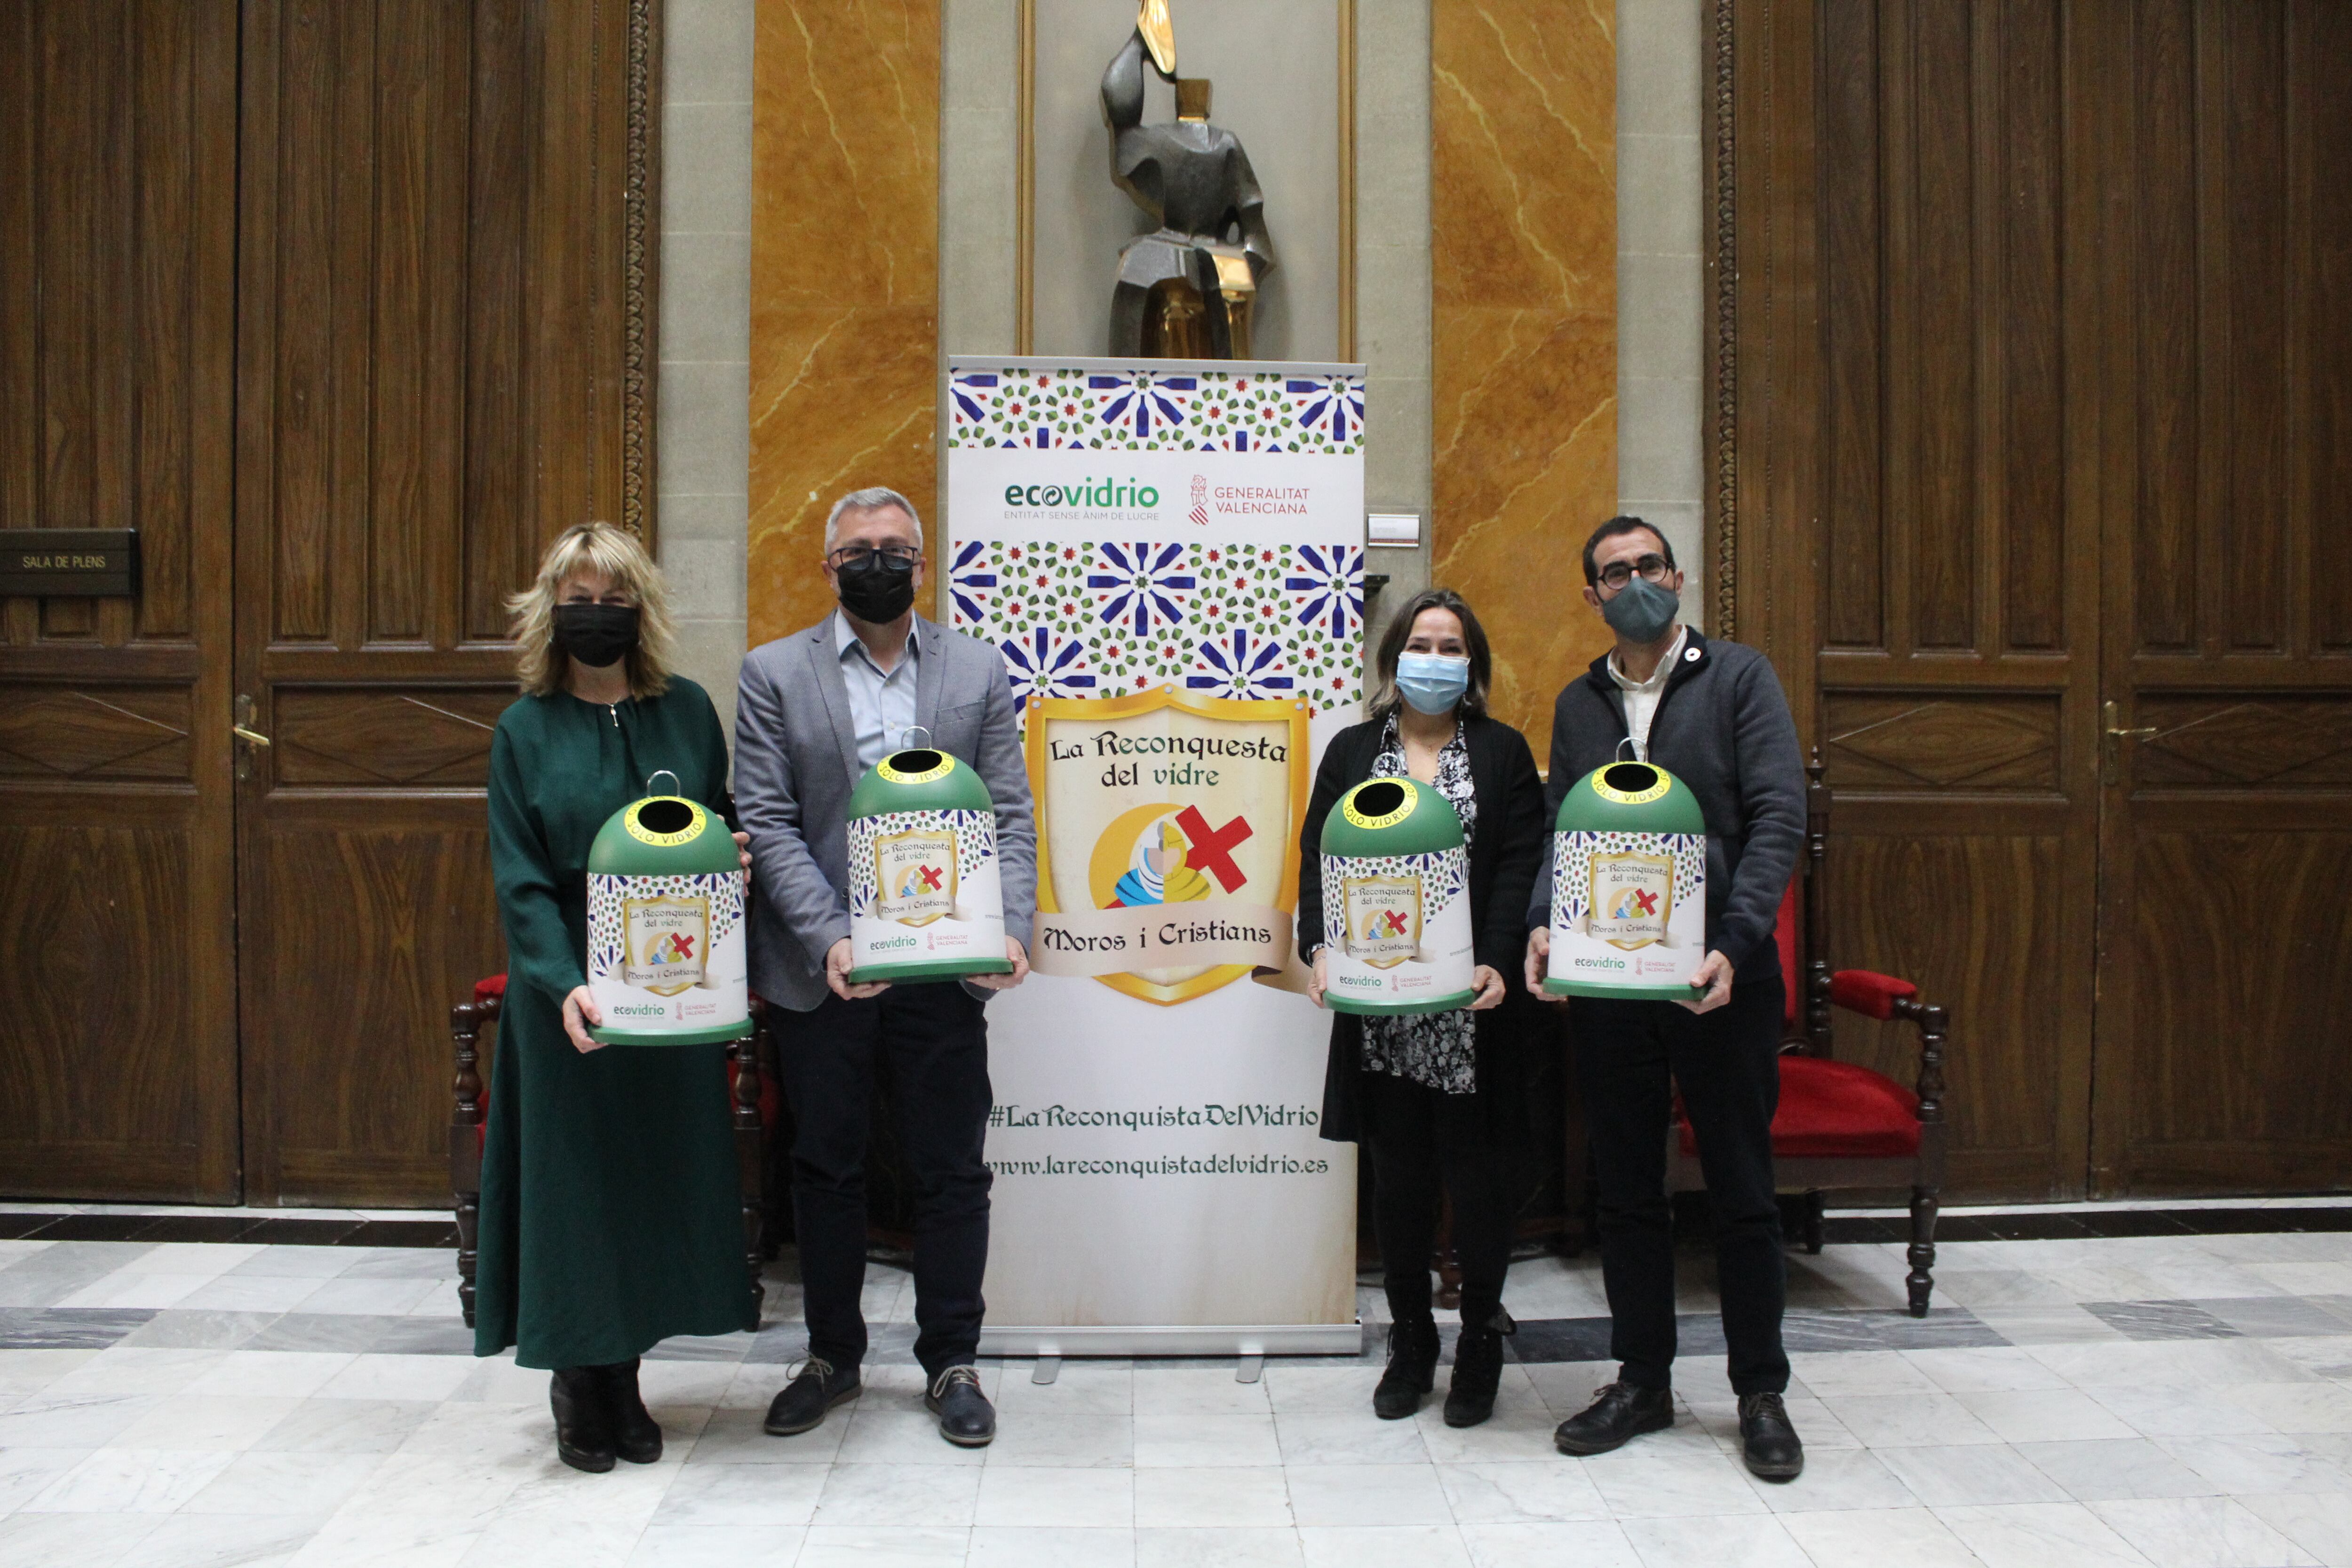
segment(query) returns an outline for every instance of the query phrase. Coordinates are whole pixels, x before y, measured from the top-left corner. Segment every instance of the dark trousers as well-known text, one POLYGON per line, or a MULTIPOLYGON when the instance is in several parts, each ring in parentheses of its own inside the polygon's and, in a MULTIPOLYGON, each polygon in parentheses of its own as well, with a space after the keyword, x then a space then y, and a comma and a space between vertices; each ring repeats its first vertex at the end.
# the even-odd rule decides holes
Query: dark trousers
POLYGON ((1622 1381, 1648 1389, 1667 1389, 1676 1346, 1673 1234, 1664 1180, 1673 1092, 1678 1088, 1694 1133, 1715 1220, 1719 1295, 1731 1385, 1738 1394, 1785 1391, 1790 1372, 1780 1337, 1786 1279, 1769 1137, 1779 1092, 1778 1058, 1785 986, 1777 973, 1766 980, 1739 980, 1724 1007, 1697 1016, 1672 1002, 1573 998, 1570 1005, 1575 1050, 1597 1177, 1604 1282, 1612 1317, 1612 1353, 1622 1363, 1622 1381))
POLYGON ((794 1118, 794 1211, 811 1353, 844 1368, 859 1364, 868 1343, 861 1306, 867 1231, 865 1165, 872 1092, 877 1061, 887 1060, 898 1116, 900 1142, 916 1187, 914 1252, 918 1358, 929 1374, 974 1361, 982 1318, 992 1177, 982 1155, 991 1102, 983 1008, 952 982, 894 985, 877 997, 850 1002, 830 994, 810 1013, 790 1016, 779 1040, 781 1074, 794 1118))
POLYGON ((1514 1209, 1510 1159, 1498 1140, 1482 1135, 1467 1104, 1445 1104, 1459 1098, 1385 1073, 1366 1073, 1361 1077, 1362 1146, 1373 1170, 1375 1227, 1383 1262, 1385 1291, 1393 1321, 1428 1319, 1433 1311, 1430 1264, 1440 1218, 1441 1190, 1452 1199, 1452 1242, 1462 1277, 1461 1318, 1465 1325, 1485 1325, 1498 1312, 1508 1262, 1514 1209))

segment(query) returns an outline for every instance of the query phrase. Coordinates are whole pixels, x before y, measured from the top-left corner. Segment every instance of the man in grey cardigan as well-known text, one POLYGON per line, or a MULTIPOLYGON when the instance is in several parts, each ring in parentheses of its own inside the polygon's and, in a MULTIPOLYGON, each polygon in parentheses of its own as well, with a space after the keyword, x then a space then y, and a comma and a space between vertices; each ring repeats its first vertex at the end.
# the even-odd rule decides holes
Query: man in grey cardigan
MULTIPOLYGON (((1554 1435, 1562 1452, 1597 1454, 1674 1422, 1670 1372, 1675 1352, 1675 1272, 1671 1215, 1664 1191, 1666 1134, 1676 1089, 1696 1142, 1716 1223, 1721 1313, 1747 1466, 1763 1479, 1790 1480, 1802 1470, 1802 1450, 1781 1400, 1790 1374, 1780 1335, 1786 1286, 1770 1142, 1786 994, 1773 931, 1805 832, 1802 763, 1789 708, 1772 666, 1752 648, 1707 639, 1677 619, 1683 576, 1663 535, 1638 518, 1616 517, 1600 527, 1583 549, 1584 598, 1616 633, 1615 647, 1564 689, 1555 703, 1547 821, 1572 785, 1627 753, 1663 767, 1693 791, 1708 830, 1705 956, 1689 975, 1690 1001, 1570 998, 1571 1031, 1598 1181, 1603 1272, 1621 1377, 1554 1435)), ((1548 959, 1552 878, 1548 856, 1530 907, 1527 982, 1538 994, 1548 959)))
POLYGON ((771 1405, 764 1429, 780 1436, 806 1431, 858 1392, 867 1331, 860 1309, 867 1226, 863 1163, 877 1061, 887 1060, 898 1103, 902 1151, 916 1180, 916 1353, 929 1378, 927 1400, 949 1442, 976 1447, 992 1439, 995 1416, 973 1370, 982 1316, 991 1178, 982 1154, 991 1102, 983 999, 1025 977, 1036 886, 1034 818, 1010 684, 997 649, 916 616, 911 605, 924 578, 921 523, 909 501, 878 487, 843 496, 826 521, 824 566, 841 607, 817 625, 754 648, 742 667, 739 689, 734 793, 749 842, 760 906, 751 927, 750 983, 776 1008, 781 1076, 793 1115, 794 1213, 809 1338, 807 1362, 771 1405), (979 772, 994 804, 1009 973, 929 984, 852 984, 846 831, 848 799, 858 778, 916 729, 979 772))

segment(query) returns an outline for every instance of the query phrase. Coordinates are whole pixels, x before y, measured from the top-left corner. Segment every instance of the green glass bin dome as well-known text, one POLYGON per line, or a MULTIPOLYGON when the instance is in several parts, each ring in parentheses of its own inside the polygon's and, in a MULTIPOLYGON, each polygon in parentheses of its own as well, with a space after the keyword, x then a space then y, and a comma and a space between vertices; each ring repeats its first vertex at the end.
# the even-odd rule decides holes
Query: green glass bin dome
POLYGON ((933 981, 1013 971, 1002 937, 1001 897, 994 848, 994 806, 978 770, 941 749, 919 747, 900 750, 880 759, 854 785, 848 806, 853 957, 850 983, 933 981), (886 909, 877 855, 891 839, 948 841, 944 884, 932 897, 954 914, 893 913, 886 909), (961 917, 968 905, 979 910, 977 921, 961 917))
POLYGON ((647 795, 619 809, 600 828, 589 851, 589 983, 606 1022, 587 1028, 592 1038, 613 1045, 677 1046, 738 1039, 751 1034, 742 929, 747 908, 739 851, 727 824, 699 803, 677 795, 647 795), (677 947, 661 962, 635 952, 640 940, 667 941, 673 928, 677 947))
MULTIPOLYGON (((1686 978, 1704 957, 1706 822, 1702 809, 1689 787, 1666 770, 1646 761, 1617 761, 1603 765, 1569 787, 1555 817, 1550 967, 1543 984, 1545 994, 1634 1000, 1690 1000, 1694 995, 1686 978), (1657 906, 1654 936, 1620 929, 1616 941, 1574 929, 1601 878, 1595 863, 1606 866, 1617 891, 1657 906)), ((1640 922, 1642 906, 1629 910, 1640 922)))

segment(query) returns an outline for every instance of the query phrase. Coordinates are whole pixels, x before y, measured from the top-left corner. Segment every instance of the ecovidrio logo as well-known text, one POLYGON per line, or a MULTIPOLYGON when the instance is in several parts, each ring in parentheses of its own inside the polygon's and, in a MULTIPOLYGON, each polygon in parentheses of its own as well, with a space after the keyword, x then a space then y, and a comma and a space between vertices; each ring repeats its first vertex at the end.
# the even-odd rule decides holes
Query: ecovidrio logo
POLYGON ((1160 504, 1160 490, 1133 478, 1086 476, 1074 482, 1042 484, 1007 484, 1003 498, 1008 509, 1062 510, 1153 510, 1160 504))

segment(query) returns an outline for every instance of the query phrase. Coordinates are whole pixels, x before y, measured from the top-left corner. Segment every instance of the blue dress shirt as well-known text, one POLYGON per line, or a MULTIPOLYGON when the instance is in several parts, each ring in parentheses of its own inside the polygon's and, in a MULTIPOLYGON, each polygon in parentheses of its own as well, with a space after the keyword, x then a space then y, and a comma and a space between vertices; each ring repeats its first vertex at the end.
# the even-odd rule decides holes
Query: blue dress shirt
POLYGON ((919 639, 911 626, 900 656, 889 672, 883 671, 854 631, 845 615, 837 610, 834 618, 835 641, 847 689, 860 769, 870 769, 884 756, 907 745, 906 731, 917 724, 917 665, 919 639))

